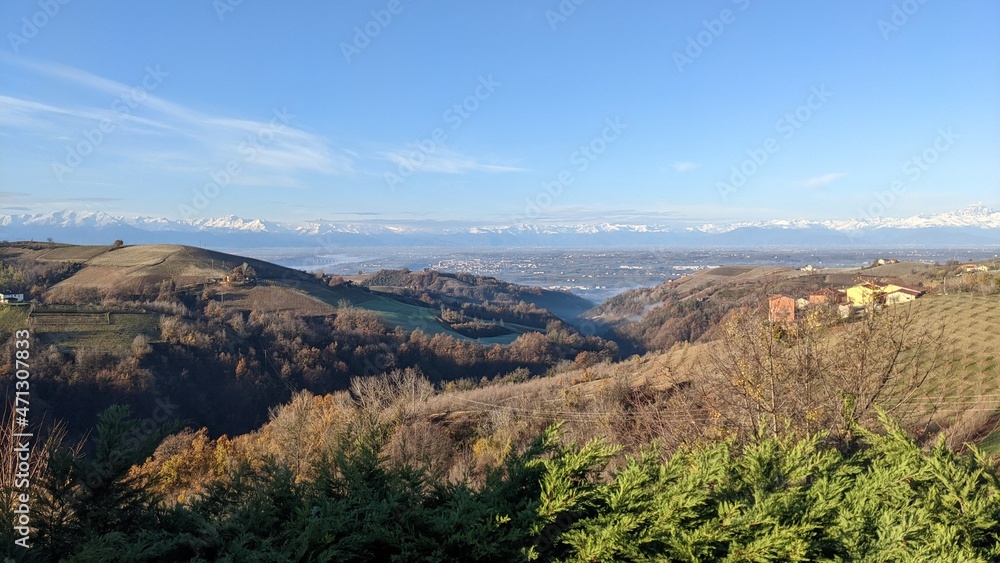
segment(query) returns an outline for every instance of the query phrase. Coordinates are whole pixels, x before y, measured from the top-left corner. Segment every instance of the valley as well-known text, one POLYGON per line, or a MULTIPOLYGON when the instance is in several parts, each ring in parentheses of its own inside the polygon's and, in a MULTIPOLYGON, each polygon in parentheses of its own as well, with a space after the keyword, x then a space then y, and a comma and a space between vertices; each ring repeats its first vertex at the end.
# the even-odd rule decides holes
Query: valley
POLYGON ((429 268, 440 271, 465 272, 483 276, 493 276, 512 283, 569 291, 598 304, 626 290, 652 286, 697 271, 724 265, 753 265, 786 267, 795 269, 810 265, 820 268, 859 268, 884 255, 908 262, 944 263, 950 261, 986 260, 998 257, 1000 246, 977 248, 829 248, 776 247, 753 250, 738 248, 704 248, 696 249, 644 247, 597 249, 531 248, 475 248, 410 247, 396 248, 368 247, 346 248, 333 254, 319 247, 263 248, 248 250, 230 249, 292 268, 307 271, 322 270, 328 274, 351 276, 360 271, 369 273, 382 269, 408 268, 414 271, 429 268))
POLYGON ((343 254, 364 259, 337 267, 295 269, 262 258, 303 266, 301 254, 261 252, 254 258, 177 244, 84 246, 23 242, 0 244, 0 280, 6 293, 27 299, 0 305, 0 373, 12 393, 15 331, 31 334, 32 412, 44 412, 37 429, 51 445, 82 439, 80 452, 52 445, 84 472, 106 454, 85 437, 92 431, 127 459, 111 487, 141 482, 135 493, 160 498, 167 515, 200 514, 222 486, 239 488, 240 475, 282 470, 306 491, 322 483, 328 452, 339 452, 344 477, 413 471, 422 482, 486 493, 504 485, 495 471, 518 471, 519 455, 538 456, 537 440, 556 431, 566 449, 544 450, 566 461, 604 443, 615 444, 587 467, 626 468, 652 444, 674 460, 730 444, 743 456, 768 440, 821 440, 826 452, 850 451, 858 433, 900 430, 893 451, 918 452, 936 442, 970 455, 1000 456, 1000 382, 993 335, 1000 320, 1000 263, 986 251, 917 251, 873 254, 850 251, 653 251, 649 250, 417 253, 410 249, 365 258, 355 249, 343 254), (791 321, 768 319, 769 295, 840 295, 851 286, 877 283, 915 288, 912 302, 863 306, 802 304, 791 321), (609 290, 601 302, 543 281, 590 275, 609 290), (170 416, 141 431, 126 415, 160 416, 168 406, 170 416), (369 455, 381 461, 356 474, 369 455))

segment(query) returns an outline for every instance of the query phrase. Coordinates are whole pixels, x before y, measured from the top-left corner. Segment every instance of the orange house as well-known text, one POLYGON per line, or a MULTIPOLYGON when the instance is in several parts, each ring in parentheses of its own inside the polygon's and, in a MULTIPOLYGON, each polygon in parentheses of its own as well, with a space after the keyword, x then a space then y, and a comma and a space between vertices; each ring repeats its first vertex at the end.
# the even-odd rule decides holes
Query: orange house
POLYGON ((808 301, 809 305, 829 304, 838 304, 845 303, 847 299, 847 294, 843 291, 831 288, 824 288, 808 296, 808 301))
POLYGON ((796 309, 796 299, 779 294, 775 294, 770 296, 768 300, 769 308, 769 318, 772 323, 779 322, 787 322, 794 321, 796 309))

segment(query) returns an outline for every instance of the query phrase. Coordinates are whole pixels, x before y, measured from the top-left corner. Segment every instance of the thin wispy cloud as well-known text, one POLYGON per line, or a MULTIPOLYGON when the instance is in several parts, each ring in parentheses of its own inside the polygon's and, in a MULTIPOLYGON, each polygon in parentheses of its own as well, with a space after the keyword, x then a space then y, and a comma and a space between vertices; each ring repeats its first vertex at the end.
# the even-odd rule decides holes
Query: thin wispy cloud
POLYGON ((800 187, 811 189, 819 189, 827 186, 846 176, 846 173, 831 173, 809 178, 797 184, 800 187))
POLYGON ((692 162, 685 161, 671 163, 671 166, 676 172, 681 173, 692 171, 700 167, 700 164, 692 162))
POLYGON ((105 118, 108 114, 99 110, 89 110, 59 107, 34 101, 26 100, 0 94, 0 125, 7 127, 33 128, 44 127, 54 118, 62 116, 84 120, 99 120, 105 118))
POLYGON ((503 164, 483 162, 474 157, 461 154, 449 149, 441 148, 428 152, 422 150, 418 147, 407 148, 383 152, 379 157, 402 168, 420 172, 428 172, 450 174, 460 174, 470 172, 499 173, 523 172, 527 169, 503 164))
MULTIPOLYGON (((85 132, 94 130, 104 123, 113 123, 113 129, 101 136, 101 146, 95 148, 102 156, 113 157, 150 169, 158 165, 170 167, 170 171, 185 170, 201 172, 223 168, 233 159, 245 169, 231 179, 233 185, 273 185, 277 187, 297 184, 288 178, 303 173, 338 175, 352 172, 355 159, 350 151, 335 148, 323 137, 296 127, 293 109, 277 108, 255 120, 213 115, 169 101, 144 88, 139 96, 134 93, 144 80, 130 86, 60 64, 19 60, 15 62, 37 74, 77 87, 88 94, 107 95, 105 105, 70 105, 0 95, 0 126, 8 130, 17 130, 19 135, 71 147, 85 139, 85 132), (283 181, 271 182, 278 176, 283 181)), ((170 80, 168 72, 151 66, 146 75, 161 73, 163 82, 170 80)), ((55 163, 65 151, 59 151, 55 163)))

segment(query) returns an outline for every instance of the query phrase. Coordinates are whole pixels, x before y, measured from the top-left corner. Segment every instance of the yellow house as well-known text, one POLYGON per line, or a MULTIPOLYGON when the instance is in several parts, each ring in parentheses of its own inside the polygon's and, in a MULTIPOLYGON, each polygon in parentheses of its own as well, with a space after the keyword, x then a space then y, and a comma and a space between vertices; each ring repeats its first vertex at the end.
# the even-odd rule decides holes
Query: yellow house
POLYGON ((895 304, 909 302, 923 295, 924 291, 891 284, 883 284, 871 282, 866 282, 846 289, 848 303, 853 306, 866 306, 873 303, 884 304, 895 304))
POLYGON ((916 299, 921 296, 925 292, 908 288, 901 288, 886 295, 886 300, 888 304, 896 304, 909 302, 916 299))
POLYGON ((884 286, 870 282, 865 282, 846 289, 848 303, 853 306, 866 306, 875 302, 880 302, 884 299, 885 291, 884 286))

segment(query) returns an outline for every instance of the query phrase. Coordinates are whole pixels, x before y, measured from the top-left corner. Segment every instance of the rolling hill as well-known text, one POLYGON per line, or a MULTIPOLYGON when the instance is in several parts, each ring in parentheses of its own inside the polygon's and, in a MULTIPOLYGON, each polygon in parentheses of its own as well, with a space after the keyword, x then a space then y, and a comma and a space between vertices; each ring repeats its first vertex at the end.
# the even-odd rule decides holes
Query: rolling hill
MULTIPOLYGON (((262 423, 270 409, 300 389, 323 393, 347 388, 353 376, 382 374, 397 369, 416 369, 436 382, 473 376, 488 379, 516 371, 538 375, 557 364, 581 357, 590 362, 618 356, 614 343, 574 332, 549 311, 504 296, 560 298, 555 293, 469 276, 456 277, 420 272, 447 282, 439 287, 418 287, 426 302, 407 294, 408 284, 379 291, 337 278, 314 275, 265 262, 182 245, 72 246, 47 243, 9 243, 0 245, 4 279, 13 280, 29 295, 30 303, 0 306, 0 343, 9 343, 14 330, 30 329, 32 342, 33 396, 41 410, 57 414, 75 434, 85 432, 101 408, 120 402, 142 412, 154 408, 156 400, 170 396, 179 406, 179 415, 220 433, 245 431, 262 423), (464 288, 489 287, 492 300, 489 308, 471 309, 455 301, 464 288), (527 315, 528 324, 495 320, 487 315, 527 315), (225 397, 228 409, 217 409, 218 397, 225 397)), ((0 358, 0 376, 10 376, 15 368, 8 354, 0 358)))
POLYGON ((771 294, 778 293, 800 297, 826 287, 842 289, 854 285, 860 279, 878 280, 914 287, 930 287, 939 283, 952 268, 920 262, 900 262, 873 267, 816 269, 810 271, 776 266, 727 266, 705 269, 653 287, 630 290, 615 296, 582 315, 596 323, 610 327, 617 337, 641 350, 665 350, 677 342, 711 338, 712 327, 729 311, 740 306, 758 307, 771 294))
MULTIPOLYGON (((389 326, 397 326, 407 331, 419 329, 428 334, 446 334, 462 339, 468 339, 440 320, 438 309, 407 299, 398 298, 391 292, 378 292, 349 283, 329 286, 308 273, 259 260, 184 245, 133 245, 114 249, 110 246, 77 246, 36 244, 4 248, 1 257, 39 263, 59 262, 79 265, 79 270, 49 289, 46 295, 48 301, 70 304, 79 302, 86 297, 111 292, 155 295, 166 281, 174 293, 188 293, 209 290, 218 293, 224 306, 231 309, 282 312, 315 316, 333 313, 338 306, 345 304, 378 313, 389 326), (256 284, 232 287, 222 282, 233 268, 244 263, 253 268, 257 275, 256 284)), ((519 335, 534 329, 513 324, 509 335, 479 339, 482 344, 509 343, 519 335)), ((556 292, 533 293, 523 288, 525 296, 545 297, 556 304, 573 298, 569 294, 552 297, 556 292)), ((584 300, 573 311, 582 311, 584 300)))
MULTIPOLYGON (((471 420, 496 420, 504 415, 517 417, 536 425, 567 420, 569 434, 582 440, 604 433, 612 437, 624 411, 638 417, 643 413, 657 423, 678 427, 703 424, 711 419, 681 403, 670 403, 676 391, 708 374, 715 341, 675 346, 671 351, 650 353, 617 362, 578 368, 568 367, 550 377, 443 393, 428 399, 420 414, 449 427, 461 427, 471 420)), ((960 449, 966 444, 978 444, 986 451, 1000 456, 1000 349, 995 342, 1000 333, 1000 294, 951 293, 930 295, 901 307, 911 307, 915 326, 942 329, 942 361, 899 411, 919 422, 929 443, 942 433, 952 447, 960 449)), ((837 338, 837 330, 832 330, 826 338, 837 338)), ((643 431, 638 426, 628 431, 643 431)))
MULTIPOLYGON (((537 332, 539 350, 568 337, 555 333, 542 338, 545 325, 505 322, 511 334, 475 339, 463 335, 442 318, 442 307, 475 311, 486 302, 512 303, 522 299, 573 314, 587 304, 561 293, 513 285, 495 279, 435 272, 382 271, 355 283, 342 283, 265 262, 193 247, 173 245, 127 246, 72 246, 37 243, 0 247, 4 261, 71 264, 76 266, 45 295, 50 302, 31 311, 20 306, 0 308, 0 333, 6 334, 29 321, 42 342, 62 348, 103 349, 127 355, 136 337, 142 334, 155 343, 160 337, 160 316, 152 302, 132 307, 73 300, 82 295, 106 292, 146 293, 152 301, 164 290, 181 305, 202 298, 200 308, 208 315, 207 302, 223 312, 200 331, 218 330, 216 340, 235 338, 250 311, 317 319, 335 317, 344 304, 381 315, 386 324, 406 332, 419 329, 428 336, 445 335, 472 345, 510 344, 521 334, 537 332), (255 282, 229 285, 221 281, 243 262, 257 272, 255 282)), ((617 363, 601 363, 602 358, 565 356, 554 377, 540 379, 445 394, 428 405, 426 415, 460 424, 464 416, 479 416, 513 403, 529 415, 547 419, 558 415, 583 422, 595 417, 587 409, 599 409, 608 392, 666 392, 694 376, 696 365, 712 345, 713 329, 732 308, 757 305, 770 292, 800 293, 853 280, 857 275, 896 279, 912 284, 935 284, 942 267, 928 264, 898 263, 861 270, 824 270, 809 272, 778 267, 729 266, 704 270, 655 287, 631 291, 587 312, 587 318, 614 326, 622 335, 642 340, 654 352, 617 363)), ((1000 417, 998 356, 994 342, 1000 308, 1000 296, 970 293, 933 294, 911 304, 921 324, 942 324, 947 330, 948 364, 912 398, 912 404, 937 430, 948 431, 955 440, 1000 442, 1000 434, 990 434, 1000 417)), ((282 377, 283 367, 298 365, 301 353, 318 354, 321 349, 292 343, 285 353, 274 348, 265 322, 252 337, 235 343, 243 349, 205 349, 220 356, 220 366, 229 369, 242 358, 252 363, 256 354, 268 351, 284 365, 265 358, 258 369, 260 377, 282 377)), ((369 346, 348 331, 337 337, 369 355, 355 359, 362 366, 388 349, 369 346)), ((447 360, 434 368, 455 378, 477 378, 473 365, 447 360)), ((402 350, 415 343, 400 335, 394 361, 411 361, 418 356, 402 350)), ((204 338, 196 332, 172 336, 168 344, 185 355, 185 338, 204 338)), ((322 350, 333 360, 350 361, 354 348, 339 350, 322 350)), ((548 311, 528 309, 530 318, 545 321, 548 311)), ((355 366, 340 364, 336 377, 351 373, 355 366)), ((290 324, 285 339, 293 339, 300 329, 290 324)), ((321 321, 308 330, 327 330, 321 321)), ((533 366, 544 366, 543 360, 529 359, 533 366)), ((315 342, 327 342, 317 333, 315 342)))

